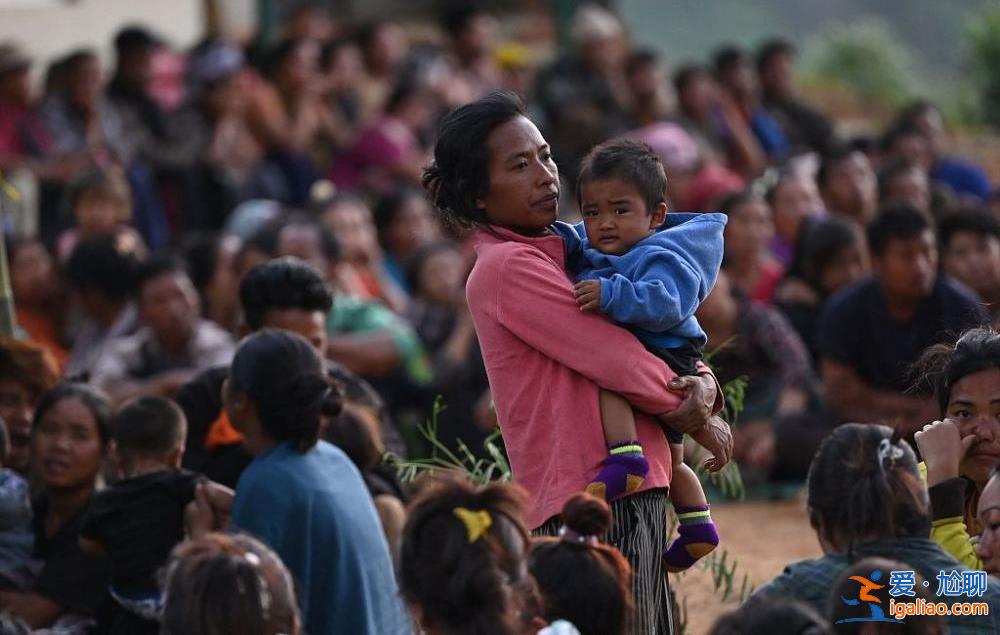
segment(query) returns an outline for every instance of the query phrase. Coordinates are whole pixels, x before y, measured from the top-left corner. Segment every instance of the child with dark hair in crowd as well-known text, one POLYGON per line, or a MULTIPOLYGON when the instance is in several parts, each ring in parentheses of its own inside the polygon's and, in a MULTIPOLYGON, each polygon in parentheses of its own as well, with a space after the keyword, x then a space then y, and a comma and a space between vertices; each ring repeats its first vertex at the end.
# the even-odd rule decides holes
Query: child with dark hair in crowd
POLYGON ((32 510, 28 482, 15 471, 5 466, 10 446, 10 440, 5 424, 0 419, 0 589, 22 590, 28 588, 41 567, 32 558, 34 539, 32 524, 32 510))
MULTIPOLYGON (((195 486, 204 479, 196 474, 180 469, 186 434, 186 421, 180 408, 171 401, 157 397, 143 397, 125 404, 114 417, 112 425, 117 470, 122 480, 96 496, 82 527, 80 541, 81 548, 92 553, 108 553, 111 569, 109 593, 119 607, 109 619, 108 632, 132 635, 159 632, 158 618, 163 605, 155 574, 166 561, 173 547, 184 539, 184 509, 194 498, 195 486)), ((204 488, 212 507, 222 514, 226 513, 233 493, 219 484, 210 483, 204 488)))
POLYGON ((581 492, 569 499, 562 509, 561 517, 564 525, 558 538, 550 537, 537 539, 532 549, 529 564, 530 570, 537 583, 542 602, 543 616, 549 621, 564 619, 575 625, 582 635, 621 635, 625 633, 626 617, 632 606, 631 566, 619 550, 599 541, 611 528, 612 519, 610 509, 604 501, 581 492))
POLYGON ((456 478, 435 482, 425 489, 411 507, 403 535, 399 573, 400 588, 423 632, 436 635, 455 633, 488 633, 498 635, 525 635, 543 625, 538 616, 537 590, 526 563, 530 540, 522 515, 525 502, 525 492, 516 486, 493 483, 482 488, 456 478))
POLYGON ((291 575, 277 554, 261 542, 245 534, 228 535, 213 533, 184 543, 176 548, 171 556, 164 580, 165 601, 161 634, 166 635, 219 635, 226 633, 245 635, 300 635, 302 628, 291 575))
POLYGON ((66 262, 78 242, 82 239, 102 235, 113 235, 141 246, 141 250, 145 252, 145 246, 139 233, 130 225, 132 218, 132 197, 128 182, 120 169, 112 167, 106 169, 92 171, 81 177, 75 185, 70 200, 70 210, 74 221, 73 228, 64 231, 59 237, 56 247, 59 262, 66 262))
MULTIPOLYGON (((630 140, 614 140, 596 146, 582 163, 577 190, 583 221, 582 227, 556 223, 569 251, 569 266, 578 282, 573 290, 581 311, 599 312, 630 328, 649 350, 664 360, 679 375, 696 375, 706 337, 693 313, 714 286, 722 261, 725 217, 719 214, 667 214, 665 173, 659 158, 648 145, 630 140)), ((680 521, 679 538, 665 551, 664 558, 669 571, 682 571, 715 548, 719 539, 700 480, 683 461, 683 435, 667 429, 674 471, 669 494, 680 521)), ((622 396, 600 390, 601 414, 609 453, 600 472, 587 488, 590 493, 609 500, 639 489, 650 468, 638 439, 632 407, 622 396)), ((718 438, 707 428, 692 437, 714 454, 707 467, 716 472, 728 461, 732 439, 718 438)))

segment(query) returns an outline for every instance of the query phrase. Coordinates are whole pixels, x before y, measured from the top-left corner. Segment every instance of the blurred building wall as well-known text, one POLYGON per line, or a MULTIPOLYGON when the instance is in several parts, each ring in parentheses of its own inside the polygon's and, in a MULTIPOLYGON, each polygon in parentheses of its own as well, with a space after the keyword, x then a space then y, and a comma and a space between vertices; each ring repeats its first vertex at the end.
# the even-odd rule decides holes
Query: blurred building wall
POLYGON ((36 60, 34 71, 41 74, 47 61, 79 47, 92 47, 98 51, 104 61, 111 61, 113 50, 111 44, 115 32, 124 25, 137 22, 146 25, 174 46, 186 48, 195 43, 203 34, 203 0, 0 0, 0 41, 12 39, 21 44, 36 60))

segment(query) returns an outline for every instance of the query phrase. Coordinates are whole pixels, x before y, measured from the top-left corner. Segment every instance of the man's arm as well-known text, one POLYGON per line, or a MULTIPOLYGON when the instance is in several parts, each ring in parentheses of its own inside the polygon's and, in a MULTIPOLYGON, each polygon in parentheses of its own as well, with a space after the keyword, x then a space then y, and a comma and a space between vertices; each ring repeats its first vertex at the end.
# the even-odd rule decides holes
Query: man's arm
POLYGON ((393 371, 401 362, 401 355, 392 332, 384 329, 376 331, 329 335, 326 354, 329 358, 342 364, 350 370, 362 376, 373 377, 383 376, 393 371))
POLYGON ((905 425, 905 433, 912 433, 930 420, 927 416, 933 417, 934 406, 933 401, 911 397, 869 386, 850 368, 840 363, 824 359, 821 364, 822 379, 828 400, 839 415, 848 420, 866 423, 873 423, 885 420, 902 420, 905 425))

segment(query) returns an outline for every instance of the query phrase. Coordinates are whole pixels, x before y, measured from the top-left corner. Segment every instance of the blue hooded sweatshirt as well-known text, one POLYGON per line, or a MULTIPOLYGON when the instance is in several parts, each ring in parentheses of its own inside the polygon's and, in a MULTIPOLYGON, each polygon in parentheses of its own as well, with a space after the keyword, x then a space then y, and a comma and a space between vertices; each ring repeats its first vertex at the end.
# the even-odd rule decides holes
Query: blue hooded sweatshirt
POLYGON ((723 231, 728 217, 719 213, 668 213, 664 222, 653 234, 638 242, 622 255, 604 254, 589 244, 583 222, 573 225, 558 221, 552 228, 566 241, 568 266, 576 281, 601 280, 600 310, 613 320, 628 327, 648 349, 677 349, 689 342, 700 348, 708 341, 693 314, 715 285, 724 253, 723 231))

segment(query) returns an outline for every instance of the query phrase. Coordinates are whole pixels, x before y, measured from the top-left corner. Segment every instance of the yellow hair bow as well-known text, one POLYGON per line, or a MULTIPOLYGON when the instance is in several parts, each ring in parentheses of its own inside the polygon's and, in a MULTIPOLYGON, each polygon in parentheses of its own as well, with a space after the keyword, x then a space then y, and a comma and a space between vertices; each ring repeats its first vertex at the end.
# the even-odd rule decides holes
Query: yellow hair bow
POLYGON ((469 543, 474 543, 486 533, 492 524, 492 519, 489 513, 484 510, 478 510, 474 511, 463 507, 454 508, 453 514, 462 521, 466 528, 469 543))

